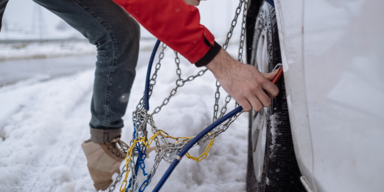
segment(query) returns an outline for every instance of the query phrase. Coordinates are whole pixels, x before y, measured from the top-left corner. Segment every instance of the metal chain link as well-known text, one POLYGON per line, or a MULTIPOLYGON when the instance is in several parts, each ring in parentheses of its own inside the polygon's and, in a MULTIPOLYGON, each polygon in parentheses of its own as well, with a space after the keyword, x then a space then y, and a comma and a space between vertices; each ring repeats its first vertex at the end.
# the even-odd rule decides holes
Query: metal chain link
MULTIPOLYGON (((243 15, 241 29, 241 33, 239 46, 238 57, 238 61, 243 63, 243 54, 245 38, 246 28, 246 20, 249 6, 248 5, 248 0, 245 0, 244 3, 243 15)), ((236 108, 241 105, 236 101, 235 104, 235 108, 236 108)))
MULTIPOLYGON (((132 192, 143 191, 145 188, 151 181, 161 161, 164 160, 170 163, 174 160, 174 156, 183 149, 190 139, 188 138, 181 139, 173 143, 168 140, 169 136, 158 134, 160 130, 157 128, 153 119, 153 115, 159 113, 164 106, 168 104, 171 98, 176 95, 178 88, 183 87, 185 83, 193 81, 197 77, 203 76, 208 69, 201 70, 197 74, 189 76, 185 79, 181 78, 182 73, 180 66, 180 59, 177 52, 175 52, 175 62, 177 67, 176 71, 177 79, 175 83, 176 87, 172 89, 169 96, 163 100, 160 106, 158 106, 150 113, 144 109, 144 97, 140 99, 135 111, 133 113, 133 120, 136 130, 135 138, 146 136, 146 126, 148 123, 151 127, 151 132, 158 135, 153 138, 156 148, 156 154, 153 166, 147 177, 147 180, 139 187, 134 167, 136 163, 132 155, 130 161, 130 168, 132 175, 131 188, 132 192), (160 141, 165 144, 165 147, 160 144, 160 141)), ((233 31, 237 23, 237 20, 242 10, 242 5, 244 4, 241 36, 240 39, 239 53, 238 57, 239 61, 242 61, 242 57, 245 35, 245 28, 246 14, 248 6, 248 0, 240 0, 238 7, 236 8, 235 17, 231 23, 231 27, 227 35, 223 48, 227 49, 230 40, 233 34, 233 31)), ((227 130, 228 128, 243 112, 242 110, 241 112, 232 117, 218 126, 197 142, 194 146, 200 145, 203 143, 216 137, 227 130)), ((149 88, 149 96, 151 96, 153 91, 154 86, 156 83, 157 73, 161 67, 161 61, 164 57, 164 51, 167 46, 163 42, 162 49, 159 55, 159 60, 155 67, 155 71, 150 79, 149 88)), ((216 121, 218 116, 220 93, 220 84, 217 80, 216 85, 215 101, 214 110, 214 121, 216 121)), ((125 165, 122 171, 107 191, 112 192, 115 188, 117 183, 121 182, 122 176, 127 173, 127 168, 125 165)), ((231 97, 228 95, 225 99, 225 103, 220 112, 220 118, 227 112, 227 104, 231 101, 231 97)), ((130 144, 133 145, 133 139, 130 144)))
POLYGON ((229 42, 229 41, 231 38, 233 34, 233 31, 237 24, 238 16, 239 16, 241 12, 241 8, 243 4, 244 0, 240 0, 238 7, 236 8, 235 15, 234 19, 232 20, 230 29, 228 33, 227 34, 225 43, 223 45, 223 49, 225 49, 226 50, 228 46, 229 42))
POLYGON ((164 52, 167 47, 163 42, 162 44, 162 49, 160 53, 159 54, 159 58, 157 63, 156 64, 154 73, 153 73, 149 83, 149 96, 148 100, 152 94, 153 88, 156 83, 157 75, 158 72, 161 67, 161 62, 164 57, 164 52))
POLYGON ((127 170, 126 167, 126 165, 124 165, 124 166, 121 173, 117 176, 114 182, 109 186, 108 191, 109 192, 113 192, 115 189, 118 182, 119 184, 121 180, 123 175, 124 175, 127 170))
MULTIPOLYGON (((135 111, 133 111, 132 115, 132 119, 135 125, 138 129, 137 136, 142 132, 145 136, 147 136, 147 132, 144 121, 144 115, 138 115, 138 112, 143 110, 144 108, 144 95, 140 100, 137 106, 135 111), (143 125, 144 127, 141 126, 143 125)), ((151 77, 149 84, 149 87, 148 100, 152 94, 155 83, 156 85, 157 74, 161 67, 161 62, 164 57, 164 52, 167 47, 167 45, 163 43, 162 44, 162 48, 160 52, 158 57, 158 61, 155 66, 155 70, 151 77)))
POLYGON ((240 41, 239 46, 238 57, 238 61, 242 62, 243 64, 243 58, 242 60, 243 55, 244 43, 245 39, 246 27, 246 22, 248 7, 248 0, 244 0, 243 16, 242 20, 241 29, 240 41))
POLYGON ((226 131, 229 127, 244 111, 243 109, 242 111, 238 113, 232 117, 215 128, 198 141, 194 146, 201 145, 205 143, 207 141, 217 137, 217 136, 226 131))
MULTIPOLYGON (((223 46, 224 49, 226 49, 230 40, 232 36, 233 30, 235 27, 237 23, 238 16, 240 15, 242 6, 244 3, 243 14, 241 29, 241 33, 239 47, 238 55, 238 59, 241 63, 242 61, 245 37, 246 25, 246 20, 248 8, 248 0, 240 0, 240 1, 235 13, 235 17, 232 21, 230 31, 228 32, 226 40, 223 46)), ((232 97, 229 95, 226 96, 224 105, 223 106, 220 112, 220 116, 218 118, 218 115, 219 105, 218 105, 220 97, 220 89, 221 85, 217 80, 216 82, 215 103, 214 107, 213 122, 214 122, 219 118, 221 118, 225 114, 227 110, 227 106, 231 100, 232 97)), ((237 107, 240 105, 236 102, 235 106, 237 107)))
POLYGON ((172 97, 175 95, 176 95, 178 88, 183 87, 186 82, 190 82, 194 80, 195 78, 203 76, 207 70, 208 69, 206 69, 199 71, 196 75, 192 75, 185 79, 179 79, 175 82, 176 86, 176 87, 172 89, 169 96, 163 100, 162 104, 154 109, 154 110, 151 115, 152 115, 156 114, 160 112, 163 106, 167 105, 172 97))
MULTIPOLYGON (((220 112, 220 116, 218 116, 219 106, 220 93, 220 89, 221 85, 218 81, 216 81, 216 85, 215 100, 213 116, 213 122, 217 121, 217 119, 221 117, 226 113, 228 104, 231 100, 231 96, 227 95, 225 99, 225 103, 220 112)), ((245 1, 246 6, 244 9, 245 11, 248 7, 248 0, 240 0, 238 7, 236 8, 235 15, 234 19, 232 20, 230 29, 228 33, 227 34, 225 42, 223 45, 223 49, 227 49, 230 40, 233 34, 233 31, 237 24, 238 16, 240 15, 242 8, 242 6, 245 1)), ((242 25, 242 34, 243 36, 243 31, 245 31, 245 26, 242 25)), ((243 40, 245 39, 240 37, 240 41, 242 40, 245 41, 243 40)), ((244 42, 239 42, 241 43, 239 44, 244 44, 244 42)), ((240 51, 239 53, 239 58, 240 56, 240 51)), ((246 13, 242 15, 246 15, 246 13)), ((243 21, 244 23, 244 19, 243 17, 243 21)), ((242 51, 241 54, 242 56, 242 51)))
POLYGON ((182 79, 181 78, 181 72, 182 74, 180 67, 180 60, 178 54, 179 53, 175 51, 175 62, 177 67, 176 71, 177 77, 178 75, 178 80, 182 79))
POLYGON ((219 107, 220 92, 220 88, 221 86, 219 82, 217 81, 216 80, 216 85, 215 100, 214 109, 213 118, 213 122, 215 122, 217 120, 219 107))
MULTIPOLYGON (((143 96, 136 107, 136 109, 132 114, 132 119, 135 125, 140 131, 138 131, 136 137, 138 137, 140 133, 138 132, 145 132, 145 136, 147 131, 146 132, 145 114, 139 112, 143 112, 144 106, 144 96, 143 96)), ((158 61, 155 66, 155 70, 151 77, 149 84, 149 98, 152 94, 154 85, 156 84, 157 74, 161 67, 161 62, 164 57, 164 52, 167 47, 166 44, 162 43, 162 49, 159 54, 158 59, 159 57, 158 61)), ((127 169, 125 165, 123 169, 123 170, 118 176, 113 184, 109 187, 108 191, 111 192, 115 190, 116 184, 120 182, 127 169)), ((133 185, 138 182, 133 181, 133 185)), ((131 166, 131 170, 133 170, 132 168, 131 166)), ((133 160, 130 161, 133 162, 133 160)), ((132 145, 132 140, 131 143, 132 145)))

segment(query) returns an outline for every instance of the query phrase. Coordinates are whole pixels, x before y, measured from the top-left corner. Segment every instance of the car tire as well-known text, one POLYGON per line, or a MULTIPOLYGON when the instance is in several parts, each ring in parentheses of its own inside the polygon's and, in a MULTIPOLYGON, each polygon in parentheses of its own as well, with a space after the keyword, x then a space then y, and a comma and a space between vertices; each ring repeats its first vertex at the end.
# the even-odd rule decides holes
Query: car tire
MULTIPOLYGON (((247 171, 247 179, 246 183, 248 192, 273 192, 277 191, 286 192, 306 192, 300 181, 301 174, 297 162, 293 146, 285 88, 284 78, 283 75, 276 84, 280 91, 278 96, 272 100, 271 106, 267 108, 263 108, 260 112, 253 111, 249 113, 248 158, 247 171)), ((269 4, 264 2, 260 8, 256 20, 252 46, 251 64, 257 67, 263 73, 271 72, 278 63, 281 63, 281 58, 276 17, 274 8, 269 4)))

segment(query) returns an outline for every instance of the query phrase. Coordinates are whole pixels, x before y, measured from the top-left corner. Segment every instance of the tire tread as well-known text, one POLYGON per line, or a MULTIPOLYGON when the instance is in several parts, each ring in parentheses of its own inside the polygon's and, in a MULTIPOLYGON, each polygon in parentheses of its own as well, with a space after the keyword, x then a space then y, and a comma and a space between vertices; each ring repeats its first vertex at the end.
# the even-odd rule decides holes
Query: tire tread
MULTIPOLYGON (((251 113, 250 113, 248 157, 247 184, 247 191, 270 192, 305 192, 305 190, 301 183, 300 178, 301 174, 297 162, 293 146, 287 101, 284 80, 284 76, 276 84, 280 91, 279 95, 274 99, 272 101, 267 120, 267 140, 266 146, 268 146, 266 150, 263 178, 260 183, 257 182, 254 171, 252 151, 251 127, 252 121, 251 113), (277 115, 278 125, 275 127, 276 131, 275 144, 272 150, 269 149, 272 142, 272 136, 271 131, 272 127, 271 118, 272 115, 277 115)), ((271 72, 277 63, 281 63, 281 57, 276 17, 274 8, 269 6, 271 10, 269 10, 271 22, 272 48, 269 53, 270 58, 269 69, 271 72)))

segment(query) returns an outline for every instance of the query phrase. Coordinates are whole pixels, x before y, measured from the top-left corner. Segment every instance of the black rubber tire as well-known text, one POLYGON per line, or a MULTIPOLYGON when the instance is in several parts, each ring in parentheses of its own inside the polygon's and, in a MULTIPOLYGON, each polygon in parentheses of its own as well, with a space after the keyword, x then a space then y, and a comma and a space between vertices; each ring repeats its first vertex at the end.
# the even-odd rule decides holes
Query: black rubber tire
MULTIPOLYGON (((284 77, 282 76, 276 85, 277 85, 280 91, 279 95, 274 99, 266 114, 267 123, 266 130, 266 140, 264 162, 260 182, 256 178, 256 174, 254 170, 253 156, 252 129, 252 123, 258 123, 254 121, 257 115, 255 112, 249 112, 248 160, 247 171, 247 192, 305 192, 305 190, 300 181, 301 174, 296 159, 293 146, 286 95, 284 77), (273 127, 276 132, 273 147, 270 147, 272 142, 272 137, 271 130, 273 127), (271 122, 271 116, 273 116, 278 123, 274 126, 271 122)), ((258 17, 256 18, 254 42, 252 48, 252 53, 255 53, 257 48, 256 46, 259 39, 260 30, 257 29, 267 30, 268 48, 268 65, 269 71, 272 71, 276 64, 281 63, 281 58, 276 17, 274 8, 268 4, 268 5, 262 5, 259 11, 258 17), (258 22, 263 22, 263 25, 258 25, 258 22), (265 14, 262 16, 259 14, 265 14)), ((255 59, 253 56, 250 63, 255 65, 255 59)))

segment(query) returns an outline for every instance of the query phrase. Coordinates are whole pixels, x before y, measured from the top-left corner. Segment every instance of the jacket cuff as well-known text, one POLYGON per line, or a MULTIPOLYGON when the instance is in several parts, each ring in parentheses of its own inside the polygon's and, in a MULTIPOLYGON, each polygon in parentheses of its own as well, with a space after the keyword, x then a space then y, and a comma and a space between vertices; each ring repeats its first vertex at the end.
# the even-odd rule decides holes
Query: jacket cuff
POLYGON ((221 46, 215 41, 213 46, 211 46, 209 50, 205 55, 205 56, 200 59, 200 60, 195 63, 196 67, 201 67, 206 65, 212 61, 216 55, 220 52, 221 48, 221 46))

